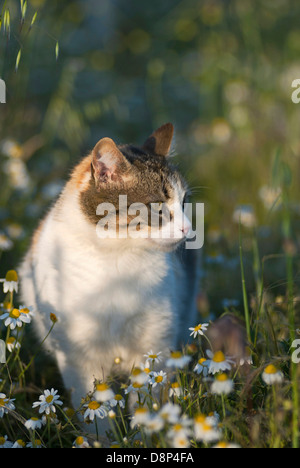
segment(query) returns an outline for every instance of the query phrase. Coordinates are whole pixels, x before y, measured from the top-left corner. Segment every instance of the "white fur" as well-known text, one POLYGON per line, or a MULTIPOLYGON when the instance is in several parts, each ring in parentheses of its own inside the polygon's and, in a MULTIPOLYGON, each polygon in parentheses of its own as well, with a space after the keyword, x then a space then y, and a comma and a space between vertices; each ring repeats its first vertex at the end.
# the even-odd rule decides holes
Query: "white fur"
MULTIPOLYGON (((81 398, 92 390, 94 378, 106 379, 111 372, 130 373, 134 364, 138 365, 144 360, 143 355, 150 350, 168 355, 170 349, 176 349, 179 342, 182 316, 190 314, 189 322, 185 323, 184 333, 193 325, 195 306, 189 312, 183 304, 184 297, 189 296, 182 266, 177 255, 159 250, 144 241, 140 243, 128 240, 99 239, 96 235, 96 228, 84 216, 80 208, 78 191, 69 183, 58 201, 49 213, 42 227, 37 241, 27 254, 20 269, 22 299, 27 306, 33 306, 36 311, 35 323, 40 340, 45 337, 51 325, 49 315, 54 312, 59 320, 45 345, 55 354, 66 388, 72 389, 74 406, 78 408, 81 398), (122 359, 119 365, 114 363, 115 357, 122 359)), ((191 304, 194 298, 190 297, 191 304)))

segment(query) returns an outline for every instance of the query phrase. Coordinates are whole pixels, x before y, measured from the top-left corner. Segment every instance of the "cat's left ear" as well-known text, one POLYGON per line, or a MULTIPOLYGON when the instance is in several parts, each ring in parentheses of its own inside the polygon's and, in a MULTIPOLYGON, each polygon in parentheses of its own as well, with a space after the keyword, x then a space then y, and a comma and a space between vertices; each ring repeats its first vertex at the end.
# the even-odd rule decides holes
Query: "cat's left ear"
POLYGON ((108 138, 102 138, 97 144, 93 150, 92 155, 92 162, 91 167, 92 175, 96 182, 104 183, 107 182, 117 182, 122 180, 128 170, 129 164, 126 159, 112 139, 108 138))
POLYGON ((172 144, 174 133, 174 127, 172 123, 167 123, 159 128, 154 132, 150 136, 145 142, 142 148, 145 150, 158 155, 164 156, 168 156, 170 152, 172 144))

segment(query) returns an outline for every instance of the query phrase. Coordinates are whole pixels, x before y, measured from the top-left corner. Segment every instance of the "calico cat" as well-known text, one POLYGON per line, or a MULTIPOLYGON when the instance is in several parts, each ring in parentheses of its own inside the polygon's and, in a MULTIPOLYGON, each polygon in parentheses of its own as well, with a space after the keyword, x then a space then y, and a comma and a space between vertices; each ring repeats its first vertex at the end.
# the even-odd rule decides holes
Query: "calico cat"
MULTIPOLYGON (((194 325, 196 316, 197 270, 196 251, 183 248, 189 225, 182 211, 188 192, 187 184, 168 158, 172 143, 174 130, 172 124, 166 124, 154 132, 142 146, 124 145, 118 146, 109 138, 101 139, 90 154, 77 165, 60 196, 34 234, 30 248, 20 268, 21 292, 24 303, 34 307, 36 311, 35 323, 38 336, 43 339, 49 329, 49 316, 51 312, 57 316, 58 322, 46 343, 55 354, 66 388, 71 389, 74 407, 78 408, 82 397, 92 390, 94 379, 106 380, 109 375, 129 374, 134 365, 139 365, 148 351, 162 352, 162 356, 168 357, 170 350, 178 349, 181 342, 186 343, 189 335, 188 328, 194 325), (131 215, 121 222, 117 207, 119 195, 126 195, 128 207, 134 203, 148 207, 152 204, 165 205, 170 212, 169 222, 159 211, 160 222, 157 230, 163 230, 165 226, 172 225, 170 238, 130 237, 120 236, 116 238, 98 237, 96 227, 105 214, 97 215, 99 205, 109 203, 116 207, 117 228, 119 233, 126 231, 131 215)), ((141 222, 138 231, 149 231, 149 218, 141 222)))

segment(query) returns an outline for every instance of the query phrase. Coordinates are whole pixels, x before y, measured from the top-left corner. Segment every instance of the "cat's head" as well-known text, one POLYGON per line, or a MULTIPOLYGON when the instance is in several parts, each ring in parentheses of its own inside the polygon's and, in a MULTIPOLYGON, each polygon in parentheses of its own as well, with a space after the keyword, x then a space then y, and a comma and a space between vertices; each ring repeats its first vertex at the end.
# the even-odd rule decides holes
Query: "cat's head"
POLYGON ((119 146, 112 140, 108 138, 101 139, 96 145, 91 154, 91 173, 88 185, 81 193, 80 200, 82 210, 90 222, 97 225, 97 233, 101 238, 101 229, 104 238, 109 238, 116 230, 116 237, 130 239, 134 242, 164 250, 173 250, 184 241, 191 227, 190 223, 184 212, 184 205, 187 201, 188 189, 186 182, 172 163, 169 156, 172 144, 174 131, 173 125, 168 123, 156 130, 145 142, 141 147, 129 144, 119 146))

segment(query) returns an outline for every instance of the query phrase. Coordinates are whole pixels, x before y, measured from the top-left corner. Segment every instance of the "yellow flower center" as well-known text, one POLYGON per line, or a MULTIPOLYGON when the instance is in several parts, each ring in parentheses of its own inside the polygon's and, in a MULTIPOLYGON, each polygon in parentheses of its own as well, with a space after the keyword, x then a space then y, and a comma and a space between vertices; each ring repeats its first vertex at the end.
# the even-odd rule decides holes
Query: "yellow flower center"
POLYGON ((228 445, 226 442, 219 442, 217 445, 218 448, 221 448, 226 449, 228 445))
POLYGON ((178 423, 173 426, 174 431, 178 432, 179 431, 182 429, 182 425, 178 423))
POLYGON ((41 444, 41 440, 37 439, 34 441, 34 444, 37 446, 41 446, 42 442, 41 444))
POLYGON ((224 382, 228 380, 228 379, 227 375, 223 373, 224 374, 219 374, 221 375, 217 376, 216 380, 217 378, 217 381, 222 382, 224 382))
POLYGON ((171 386, 173 388, 179 388, 180 386, 178 382, 174 382, 176 383, 172 383, 171 386))
POLYGON ((30 312, 28 308, 24 308, 20 310, 20 313, 25 314, 29 314, 30 312))
POLYGON ((203 424, 205 421, 206 417, 204 415, 200 414, 195 417, 195 422, 201 424, 203 424))
POLYGON ((11 344, 15 343, 16 339, 13 337, 9 337, 7 340, 7 344, 11 344))
POLYGON ((35 422, 38 421, 38 418, 34 417, 32 417, 31 420, 35 422))
POLYGON ((171 357, 174 359, 180 359, 182 357, 182 353, 180 351, 176 351, 171 353, 171 357))
POLYGON ((155 358, 156 360, 157 356, 156 354, 153 354, 149 355, 149 358, 154 360, 155 358))
POLYGON ((194 331, 197 332, 202 329, 202 324, 200 324, 194 328, 194 331))
POLYGON ((21 447, 25 447, 25 442, 23 440, 19 439, 17 440, 17 444, 21 446, 21 447))
POLYGON ((139 408, 138 407, 135 413, 138 414, 146 414, 148 411, 146 408, 142 407, 139 408))
POLYGON ((5 438, 4 437, 0 437, 0 446, 4 445, 5 443, 5 438))
POLYGON ((122 395, 118 394, 116 395, 115 395, 114 399, 117 401, 121 401, 123 399, 122 395))
POLYGON ((160 375, 155 377, 155 382, 160 383, 163 381, 163 376, 160 375))
POLYGON ((16 271, 15 270, 11 270, 6 273, 6 278, 5 276, 6 281, 11 282, 18 282, 18 276, 16 271))
POLYGON ((139 384, 135 382, 135 383, 132 384, 133 388, 138 389, 142 388, 144 386, 141 384, 139 384))
POLYGON ((100 406, 100 404, 96 401, 92 401, 88 404, 88 408, 92 410, 95 410, 99 408, 100 406))
POLYGON ((11 318, 15 318, 16 319, 20 317, 20 311, 17 309, 15 308, 11 311, 10 316, 11 318))
POLYGON ((206 360, 205 358, 201 358, 198 360, 198 364, 202 365, 206 360))
POLYGON ((211 430, 212 428, 212 426, 206 423, 203 423, 202 429, 207 432, 211 430))
POLYGON ((76 438, 76 444, 78 445, 82 445, 84 442, 84 440, 82 436, 80 436, 76 438))
POLYGON ((274 374, 278 372, 277 368, 273 365, 270 365, 266 367, 264 372, 267 374, 274 374))
POLYGON ((226 361, 226 359, 224 353, 220 351, 219 351, 215 353, 213 359, 214 362, 219 363, 226 361))
POLYGON ((50 395, 46 397, 46 401, 49 405, 53 400, 53 395, 50 395))
POLYGON ((107 384, 103 383, 99 384, 96 385, 96 390, 100 392, 103 392, 108 390, 109 388, 107 384))
POLYGON ((144 368, 144 372, 147 374, 149 374, 151 371, 151 369, 149 368, 144 368))
POLYGON ((0 406, 5 406, 6 402, 6 400, 2 398, 0 398, 0 406))
POLYGON ((141 374, 142 372, 143 371, 139 368, 134 368, 132 371, 132 376, 137 376, 141 374))

